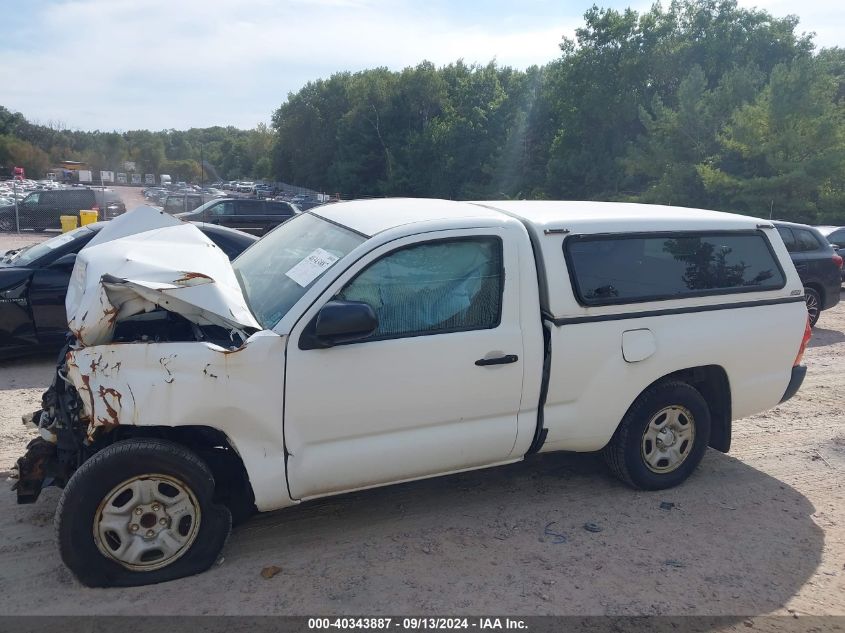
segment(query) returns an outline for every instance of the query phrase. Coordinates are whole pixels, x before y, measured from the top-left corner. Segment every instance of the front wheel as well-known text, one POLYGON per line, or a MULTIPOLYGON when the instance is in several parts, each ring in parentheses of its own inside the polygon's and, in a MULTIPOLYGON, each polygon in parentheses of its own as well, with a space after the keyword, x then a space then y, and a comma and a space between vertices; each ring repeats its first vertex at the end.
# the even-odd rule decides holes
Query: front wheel
POLYGON ((156 439, 138 438, 118 442, 98 452, 75 472, 66 486, 58 506, 55 520, 61 557, 80 582, 91 587, 144 585, 166 581, 201 572, 211 566, 219 554, 231 529, 231 514, 226 507, 213 503, 214 481, 211 471, 193 452, 178 444, 156 439))
POLYGON ((812 327, 814 327, 819 318, 821 309, 821 297, 818 291, 809 287, 804 287, 805 299, 810 325, 812 327))
POLYGON ((683 482, 693 471, 701 460, 709 443, 711 420, 708 405, 698 390, 684 382, 665 382, 653 386, 640 395, 623 418, 613 437, 604 450, 605 460, 615 475, 632 487, 647 490, 658 490, 673 487, 683 482))

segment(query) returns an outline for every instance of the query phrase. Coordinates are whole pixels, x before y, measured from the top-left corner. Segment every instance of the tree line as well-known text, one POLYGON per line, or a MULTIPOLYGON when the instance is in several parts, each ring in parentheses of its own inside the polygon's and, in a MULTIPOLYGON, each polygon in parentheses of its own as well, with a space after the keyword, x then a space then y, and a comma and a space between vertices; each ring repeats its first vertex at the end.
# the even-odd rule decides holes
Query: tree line
POLYGON ((272 178, 271 153, 274 132, 264 123, 251 130, 243 130, 232 127, 193 128, 185 131, 180 130, 111 132, 69 130, 59 123, 41 124, 31 123, 21 114, 0 106, 0 166, 23 166, 26 172, 40 178, 49 170, 65 160, 82 161, 95 171, 104 170, 122 172, 126 161, 136 162, 136 173, 169 174, 181 180, 199 182, 204 173, 206 179, 272 178))
POLYGON ((428 61, 396 73, 383 67, 356 73, 343 72, 310 83, 288 98, 274 114, 273 168, 290 182, 352 196, 431 196, 458 199, 527 198, 626 200, 718 209, 810 222, 845 222, 845 49, 815 50, 811 35, 799 33, 796 17, 777 18, 762 10, 740 8, 734 0, 678 0, 643 12, 590 8, 573 39, 563 38, 559 59, 521 71, 495 64, 473 65, 461 61, 438 68, 428 61))
POLYGON ((816 49, 811 34, 801 33, 796 16, 776 17, 764 10, 740 8, 735 0, 676 0, 641 12, 591 7, 573 38, 562 38, 560 56, 546 65, 518 70, 492 62, 485 65, 456 62, 439 68, 427 61, 400 71, 377 68, 356 73, 342 72, 309 83, 286 99, 273 115, 271 128, 262 124, 251 130, 217 127, 179 131, 81 132, 27 122, 23 115, 0 108, 0 165, 15 162, 38 174, 63 159, 83 160, 93 167, 117 170, 122 161, 135 160, 140 172, 180 174, 184 180, 199 180, 201 156, 226 180, 244 177, 278 180, 344 196, 411 196, 475 199, 525 198, 622 200, 710 208, 817 223, 845 223, 845 48, 816 49))

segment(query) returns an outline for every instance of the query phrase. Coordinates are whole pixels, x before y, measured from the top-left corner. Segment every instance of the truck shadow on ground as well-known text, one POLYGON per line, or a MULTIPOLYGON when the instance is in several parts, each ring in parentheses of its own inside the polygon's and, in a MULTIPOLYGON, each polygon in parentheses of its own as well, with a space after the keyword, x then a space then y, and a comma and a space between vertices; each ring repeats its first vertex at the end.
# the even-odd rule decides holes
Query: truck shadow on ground
POLYGON ((812 335, 808 346, 812 348, 818 347, 822 347, 838 343, 845 341, 845 333, 838 330, 831 330, 822 328, 817 326, 818 327, 813 328, 812 335))
MULTIPOLYGON (((386 613, 661 614, 761 615, 783 607, 814 572, 822 557, 823 533, 811 517, 815 509, 800 492, 734 458, 710 450, 696 474, 680 488, 659 492, 634 492, 611 478, 596 455, 556 454, 532 457, 523 463, 340 496, 254 518, 233 532, 225 557, 253 561, 257 572, 264 565, 279 565, 285 573, 278 575, 276 608, 285 613, 386 613)), ((209 573, 225 574, 225 566, 209 573)))

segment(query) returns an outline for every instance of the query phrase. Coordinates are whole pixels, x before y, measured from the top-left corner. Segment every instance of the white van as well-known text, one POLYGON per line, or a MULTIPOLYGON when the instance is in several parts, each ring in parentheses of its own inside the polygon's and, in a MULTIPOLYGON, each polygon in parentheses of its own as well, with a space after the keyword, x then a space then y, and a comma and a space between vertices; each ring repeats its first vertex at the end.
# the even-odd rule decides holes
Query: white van
POLYGON ((45 401, 52 404, 33 418, 42 435, 20 461, 19 500, 34 501, 46 470, 65 488, 57 519, 61 557, 79 579, 87 585, 134 585, 167 580, 204 570, 215 561, 234 519, 352 490, 514 462, 541 451, 603 451, 610 469, 630 486, 652 490, 678 485, 691 474, 708 448, 729 451, 733 421, 774 406, 796 393, 806 372, 800 361, 809 336, 802 283, 774 226, 756 218, 700 210, 620 203, 503 201, 475 203, 411 199, 383 199, 325 205, 292 218, 250 248, 232 264, 194 227, 146 208, 118 217, 79 253, 67 299, 69 325, 76 338, 45 401))

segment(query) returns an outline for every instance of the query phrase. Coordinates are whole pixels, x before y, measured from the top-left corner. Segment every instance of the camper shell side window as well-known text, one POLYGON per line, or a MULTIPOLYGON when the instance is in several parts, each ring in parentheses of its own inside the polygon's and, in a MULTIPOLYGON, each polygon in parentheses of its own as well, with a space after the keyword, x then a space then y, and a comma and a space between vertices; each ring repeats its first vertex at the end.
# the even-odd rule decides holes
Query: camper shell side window
POLYGON ((564 254, 577 301, 583 306, 600 306, 782 289, 786 283, 785 274, 763 231, 702 231, 698 232, 681 232, 575 235, 564 239, 564 254))

